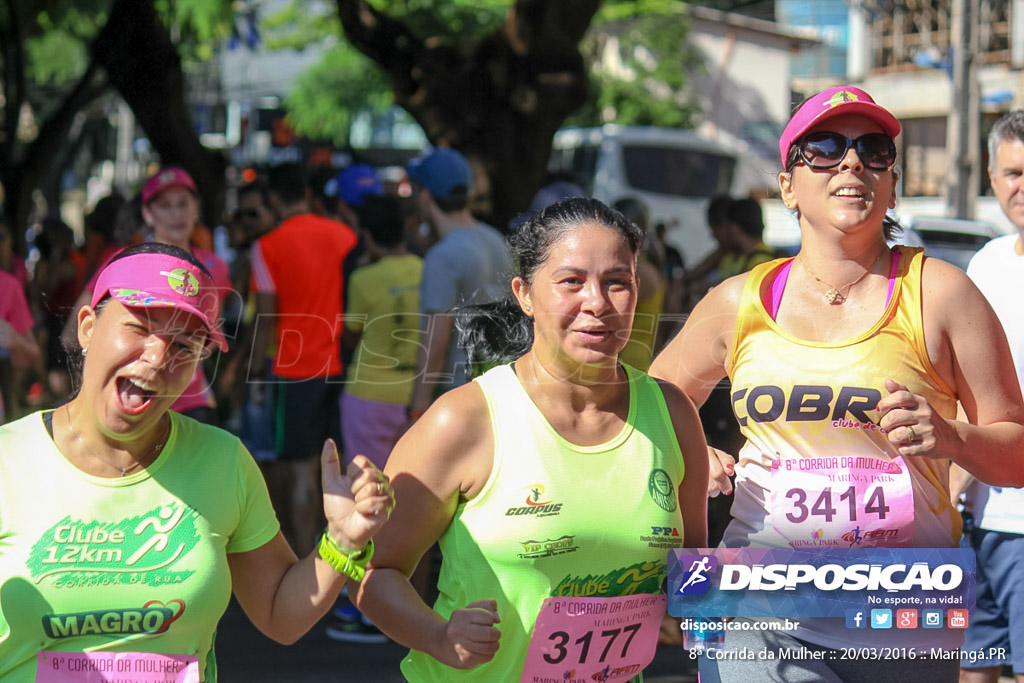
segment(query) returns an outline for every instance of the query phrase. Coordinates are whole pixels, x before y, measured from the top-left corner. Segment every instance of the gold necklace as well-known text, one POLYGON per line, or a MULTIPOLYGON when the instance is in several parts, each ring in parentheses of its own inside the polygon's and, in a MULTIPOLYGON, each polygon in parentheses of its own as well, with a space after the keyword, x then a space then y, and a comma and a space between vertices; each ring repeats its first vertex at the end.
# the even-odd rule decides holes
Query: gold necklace
POLYGON ((121 477, 125 477, 130 472, 143 465, 152 456, 160 450, 166 441, 166 437, 158 442, 146 455, 127 467, 120 467, 100 456, 89 447, 75 429, 72 422, 70 414, 69 403, 65 403, 65 409, 68 425, 70 431, 77 441, 86 451, 89 455, 112 468, 120 470, 121 477))
POLYGON ((859 283, 872 273, 885 251, 883 250, 868 269, 853 281, 841 287, 837 287, 819 277, 810 267, 804 259, 798 256, 798 258, 802 265, 815 280, 829 288, 822 296, 829 305, 841 305, 845 302, 847 298, 843 291, 849 293, 850 289, 859 283))

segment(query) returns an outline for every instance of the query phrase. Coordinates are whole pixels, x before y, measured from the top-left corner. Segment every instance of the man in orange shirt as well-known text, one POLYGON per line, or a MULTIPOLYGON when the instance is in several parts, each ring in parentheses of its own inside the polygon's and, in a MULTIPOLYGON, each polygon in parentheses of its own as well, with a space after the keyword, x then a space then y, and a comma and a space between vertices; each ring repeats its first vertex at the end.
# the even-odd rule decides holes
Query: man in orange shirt
POLYGON ((358 241, 355 233, 348 225, 309 213, 309 192, 303 168, 296 164, 282 164, 269 172, 270 205, 282 219, 280 225, 255 243, 251 253, 252 288, 256 293, 257 316, 253 349, 249 361, 250 401, 270 400, 273 408, 277 461, 266 470, 272 493, 278 492, 279 499, 274 501, 286 536, 300 556, 310 550, 317 534, 320 512, 318 458, 319 451, 327 436, 341 444, 338 406, 342 368, 339 343, 342 330, 343 302, 343 261, 358 241), (270 339, 277 340, 270 377, 263 376, 270 339))

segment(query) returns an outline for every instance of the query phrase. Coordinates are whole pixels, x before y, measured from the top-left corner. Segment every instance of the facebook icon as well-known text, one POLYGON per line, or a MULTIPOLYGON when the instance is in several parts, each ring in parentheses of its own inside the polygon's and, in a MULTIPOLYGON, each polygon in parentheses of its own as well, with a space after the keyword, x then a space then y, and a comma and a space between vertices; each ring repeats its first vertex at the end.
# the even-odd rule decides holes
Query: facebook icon
POLYGON ((856 629, 866 628, 866 615, 865 610, 846 610, 846 627, 849 628, 858 628, 856 629))

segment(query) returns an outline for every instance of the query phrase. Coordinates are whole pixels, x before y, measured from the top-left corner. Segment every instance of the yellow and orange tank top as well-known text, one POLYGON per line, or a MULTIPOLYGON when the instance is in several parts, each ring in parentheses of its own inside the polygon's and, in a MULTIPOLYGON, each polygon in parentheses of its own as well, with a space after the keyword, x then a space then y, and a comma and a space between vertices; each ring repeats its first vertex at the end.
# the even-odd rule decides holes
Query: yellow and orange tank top
POLYGON ((939 377, 928 356, 922 328, 921 278, 923 255, 920 249, 894 247, 890 297, 884 313, 867 331, 846 341, 823 343, 799 339, 779 327, 766 310, 775 276, 789 261, 777 260, 754 267, 749 276, 739 306, 735 340, 729 366, 733 409, 747 443, 739 453, 733 517, 722 544, 727 547, 954 547, 960 539, 961 519, 948 500, 948 464, 940 460, 910 456, 903 460, 878 427, 877 402, 886 394, 885 379, 892 379, 925 398, 943 418, 954 419, 958 402, 952 389, 939 377), (816 486, 806 479, 825 476, 816 486))

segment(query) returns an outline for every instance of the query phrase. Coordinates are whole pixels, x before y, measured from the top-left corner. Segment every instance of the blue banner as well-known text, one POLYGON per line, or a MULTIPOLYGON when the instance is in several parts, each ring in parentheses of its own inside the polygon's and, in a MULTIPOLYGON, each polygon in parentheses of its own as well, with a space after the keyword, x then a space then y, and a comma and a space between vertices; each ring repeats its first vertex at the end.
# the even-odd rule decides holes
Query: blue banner
POLYGON ((716 548, 712 549, 675 549, 669 553, 668 584, 668 611, 672 616, 710 618, 733 617, 845 617, 848 610, 865 610, 887 608, 943 609, 956 608, 973 610, 975 599, 975 556, 972 550, 956 548, 757 549, 716 548))

